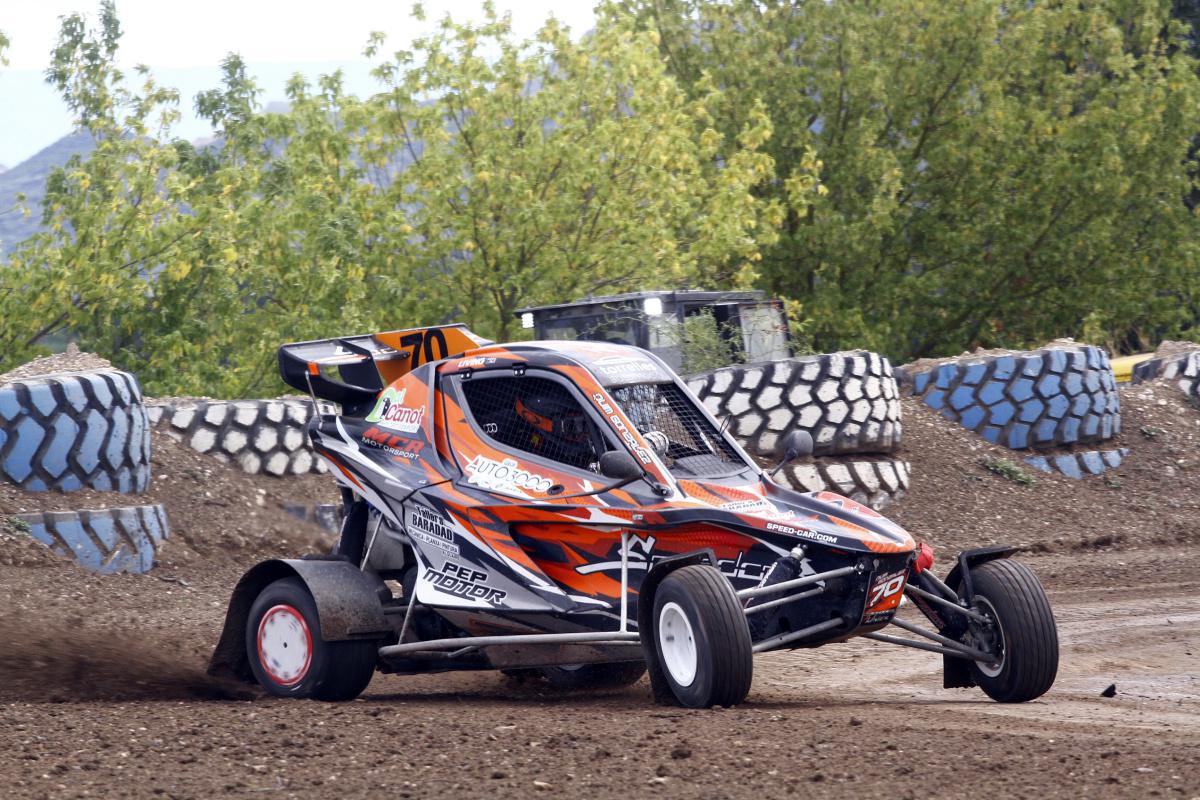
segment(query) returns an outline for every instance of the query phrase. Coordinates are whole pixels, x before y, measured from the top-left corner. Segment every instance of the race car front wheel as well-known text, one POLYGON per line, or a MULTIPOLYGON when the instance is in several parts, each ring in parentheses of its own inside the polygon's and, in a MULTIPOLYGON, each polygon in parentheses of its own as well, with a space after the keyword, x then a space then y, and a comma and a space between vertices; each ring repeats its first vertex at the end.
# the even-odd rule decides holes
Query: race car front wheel
POLYGON ((974 591, 973 607, 986 618, 985 624, 973 623, 967 636, 972 645, 996 655, 993 662, 972 662, 971 670, 974 681, 990 698, 1002 702, 1022 702, 1034 699, 1045 693, 1055 681, 1058 664, 1058 641, 1054 617, 1042 586, 1034 574, 1020 562, 1009 559, 999 559, 981 565, 970 572, 974 591))
POLYGON ((726 578, 715 568, 705 565, 689 565, 674 571, 661 582, 654 596, 654 626, 650 632, 656 664, 678 704, 695 708, 736 705, 746 697, 752 681, 752 645, 745 614, 726 578))
POLYGON ((297 578, 276 580, 264 588, 251 606, 245 633, 246 649, 251 669, 258 683, 269 693, 277 696, 337 701, 354 699, 365 689, 375 670, 378 644, 368 641, 327 642, 322 640, 316 605, 304 584, 297 578))

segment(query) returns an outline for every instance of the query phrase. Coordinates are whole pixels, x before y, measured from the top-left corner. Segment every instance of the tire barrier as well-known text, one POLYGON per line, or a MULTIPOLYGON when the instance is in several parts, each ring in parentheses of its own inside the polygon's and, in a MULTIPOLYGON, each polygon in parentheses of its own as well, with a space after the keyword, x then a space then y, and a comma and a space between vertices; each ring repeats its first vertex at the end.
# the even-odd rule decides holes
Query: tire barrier
POLYGON ((906 368, 899 369, 902 390, 916 396, 941 415, 981 435, 987 441, 1014 449, 1043 448, 1104 441, 1120 432, 1119 396, 1107 353, 1092 345, 1070 348, 1052 347, 1021 353, 992 356, 967 356, 933 366, 930 370, 912 373, 906 368))
POLYGON ((340 532, 342 520, 342 506, 338 504, 320 504, 312 505, 289 503, 284 503, 282 507, 284 511, 297 518, 317 525, 328 533, 336 534, 340 532))
POLYGON ((1179 388, 1190 397, 1200 397, 1200 350, 1167 357, 1158 357, 1142 362, 1134 367, 1131 382, 1135 384, 1156 379, 1175 380, 1179 388))
POLYGON ((899 393, 890 362, 879 354, 865 351, 852 351, 787 359, 766 364, 728 367, 688 378, 686 383, 714 416, 723 421, 728 416, 730 431, 754 453, 770 457, 783 433, 799 428, 812 434, 815 455, 892 452, 899 446, 901 435, 899 393))
POLYGON ((809 463, 798 463, 786 465, 779 473, 790 487, 799 492, 833 491, 878 510, 903 496, 908 489, 910 478, 910 465, 904 461, 887 458, 879 458, 874 460, 822 459, 818 458, 809 463))
POLYGON ((134 375, 116 370, 99 370, 86 372, 51 374, 22 379, 0 385, 0 477, 28 491, 73 491, 85 488, 126 493, 145 492, 150 480, 150 431, 140 388, 134 375))
POLYGON ((1057 472, 1075 479, 1080 479, 1118 468, 1129 452, 1128 447, 1103 451, 1088 451, 1048 456, 1028 456, 1024 458, 1025 463, 1037 470, 1047 473, 1057 472))
MULTIPOLYGON (((306 400, 275 400, 209 401, 164 401, 147 407, 150 423, 157 429, 197 451, 211 455, 225 463, 235 464, 247 473, 280 476, 313 472, 324 473, 327 469, 323 461, 315 457, 308 445, 306 427, 311 414, 311 403, 306 400)), ((322 412, 334 413, 335 407, 322 403, 322 412)))
POLYGON ((28 534, 58 554, 72 557, 85 568, 103 574, 122 572, 141 573, 153 568, 158 549, 169 536, 169 525, 163 505, 145 505, 112 509, 50 512, 12 515, 9 520, 18 520, 17 527, 27 530, 28 534))

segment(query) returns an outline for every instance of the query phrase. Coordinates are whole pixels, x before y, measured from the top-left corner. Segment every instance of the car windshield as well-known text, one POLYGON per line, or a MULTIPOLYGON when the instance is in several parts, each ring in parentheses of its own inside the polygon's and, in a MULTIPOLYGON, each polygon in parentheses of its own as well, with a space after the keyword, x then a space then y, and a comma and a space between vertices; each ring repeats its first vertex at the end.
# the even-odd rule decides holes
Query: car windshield
POLYGON ((727 475, 747 467, 741 455, 722 437, 717 429, 686 394, 675 383, 641 383, 609 390, 613 398, 677 478, 711 477, 727 475))

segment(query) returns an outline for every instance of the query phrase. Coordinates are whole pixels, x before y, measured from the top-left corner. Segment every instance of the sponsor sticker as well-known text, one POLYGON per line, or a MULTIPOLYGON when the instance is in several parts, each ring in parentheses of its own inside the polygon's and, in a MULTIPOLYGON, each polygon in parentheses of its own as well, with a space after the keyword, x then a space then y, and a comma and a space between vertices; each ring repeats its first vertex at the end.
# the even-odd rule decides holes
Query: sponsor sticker
POLYGON ((447 560, 444 564, 442 570, 428 570, 425 574, 426 579, 439 591, 467 599, 480 600, 487 603, 501 603, 508 594, 503 591, 486 585, 488 573, 447 560))
POLYGON ((487 489, 499 491, 530 491, 541 494, 547 493, 554 483, 551 479, 532 472, 522 467, 515 459, 506 458, 501 462, 478 454, 465 466, 468 477, 468 483, 487 489))
POLYGON ((455 537, 454 531, 449 520, 441 514, 423 505, 413 504, 409 508, 405 523, 405 531, 411 538, 432 546, 457 557, 461 553, 458 545, 454 543, 455 537))
POLYGON ((414 433, 420 430, 426 410, 425 406, 411 407, 405 404, 407 387, 397 391, 388 386, 381 394, 374 409, 365 419, 382 427, 406 433, 414 433))
POLYGON ((605 357, 592 362, 592 367, 607 381, 626 381, 635 382, 663 378, 662 372, 655 363, 644 357, 622 355, 605 357))
POLYGON ((817 532, 807 528, 799 528, 772 522, 767 522, 766 529, 811 540, 834 545, 837 541, 837 537, 829 534, 817 532))
POLYGON ((487 357, 477 356, 460 360, 456 364, 456 370, 475 369, 481 368, 495 364, 498 358, 494 357, 487 357))
POLYGON ((623 420, 621 416, 601 393, 594 393, 592 398, 604 413, 623 440, 636 455, 643 464, 653 464, 653 459, 648 450, 637 443, 636 439, 623 420))
POLYGON ((403 460, 412 461, 417 459, 424 446, 424 442, 419 440, 407 439, 383 430, 377 426, 373 426, 362 434, 362 442, 367 446, 380 449, 395 457, 397 461, 403 460))

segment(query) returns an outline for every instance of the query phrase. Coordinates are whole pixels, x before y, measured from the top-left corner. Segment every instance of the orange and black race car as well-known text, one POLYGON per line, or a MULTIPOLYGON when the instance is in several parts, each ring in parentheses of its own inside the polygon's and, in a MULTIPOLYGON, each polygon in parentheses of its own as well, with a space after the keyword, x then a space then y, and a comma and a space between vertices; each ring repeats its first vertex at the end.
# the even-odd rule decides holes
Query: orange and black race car
MULTIPOLYGON (((694 707, 737 704, 749 691, 754 653, 818 646, 860 636, 943 654, 946 687, 977 686, 997 701, 1025 701, 1044 694, 1057 674, 1057 637, 1050 607, 1036 577, 1000 546, 960 553, 944 582, 933 575, 931 549, 871 509, 831 492, 801 494, 774 483, 658 357, 635 347, 596 342, 552 341, 496 345, 452 325, 284 345, 279 358, 284 381, 314 397, 309 437, 342 488, 345 515, 338 544, 328 557, 265 561, 250 569, 236 587, 210 671, 257 682, 274 695, 341 700, 358 696, 377 669, 393 674, 488 668, 541 676, 560 686, 614 686, 635 682, 648 670, 656 699, 694 707), (908 600, 932 623, 933 631, 895 616, 908 600), (341 414, 320 413, 317 397, 341 404, 341 414), (895 627, 921 638, 884 634, 895 627)), ((809 435, 798 430, 781 436, 780 463, 811 453, 809 435)))

